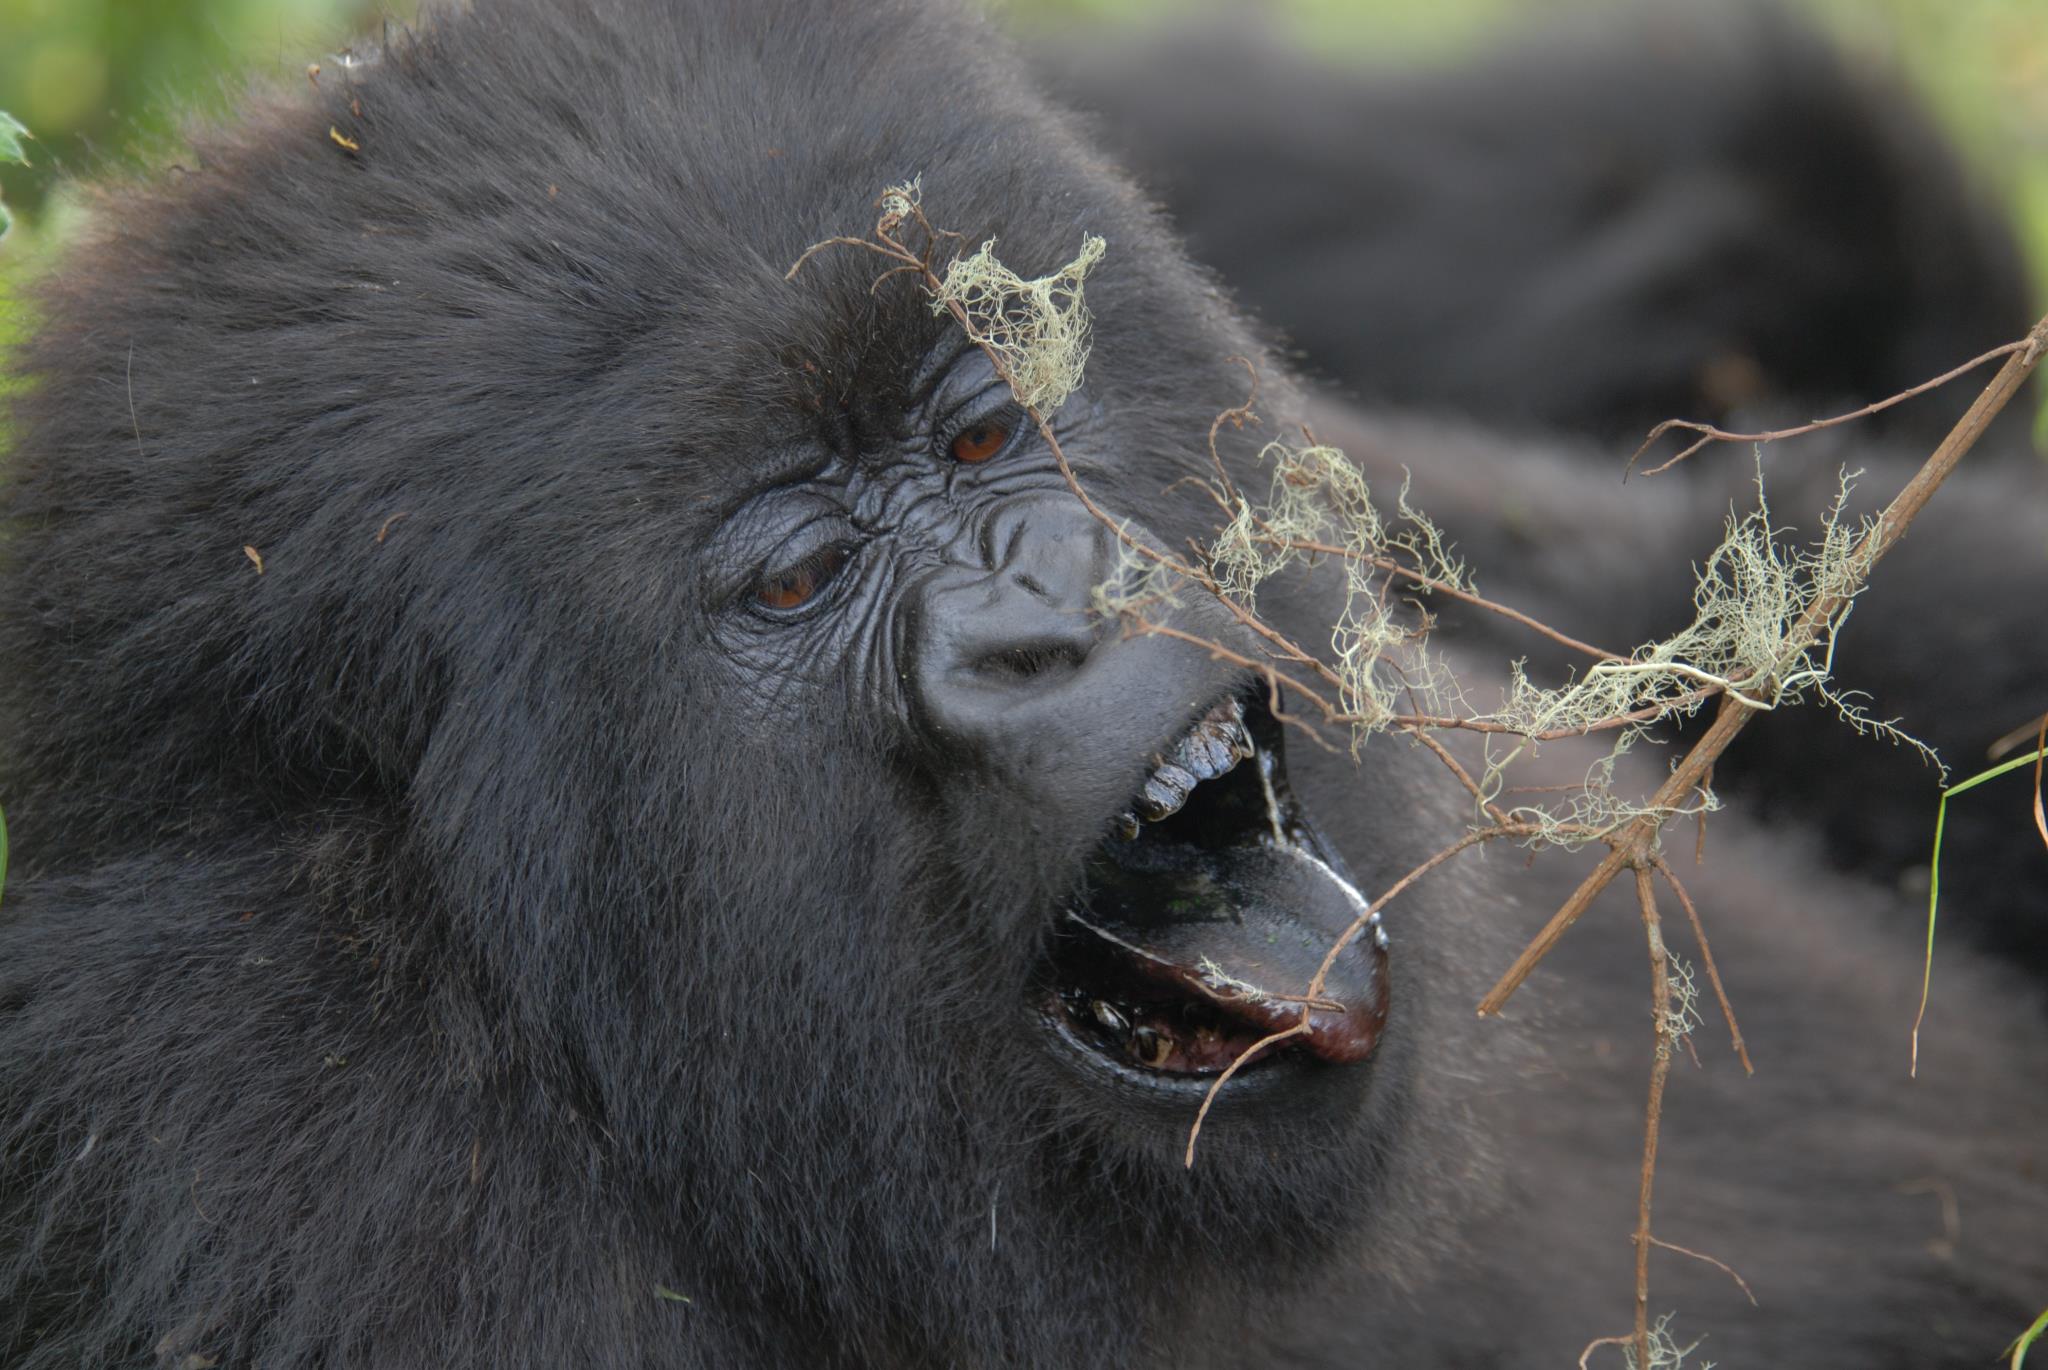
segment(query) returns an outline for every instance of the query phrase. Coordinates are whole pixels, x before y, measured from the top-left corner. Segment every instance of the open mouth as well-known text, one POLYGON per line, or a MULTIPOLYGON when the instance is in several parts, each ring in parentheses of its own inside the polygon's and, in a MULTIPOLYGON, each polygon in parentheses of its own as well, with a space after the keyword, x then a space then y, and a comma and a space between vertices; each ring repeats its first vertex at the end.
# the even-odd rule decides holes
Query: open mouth
POLYGON ((1363 1061, 1372 1054, 1387 1018, 1387 943, 1376 915, 1359 925, 1367 906, 1288 788, 1281 726, 1258 693, 1226 697, 1159 754, 1129 812, 1118 815, 1088 868, 1086 893, 1060 919, 1040 983, 1042 1011, 1062 1038, 1094 1056, 1159 1083, 1202 1082, 1245 1058, 1245 1068, 1287 1056, 1333 1064, 1363 1061), (1302 1022, 1305 1007, 1308 1027, 1275 1044, 1261 1042, 1302 1022), (1340 939, 1344 942, 1319 986, 1315 977, 1340 939))

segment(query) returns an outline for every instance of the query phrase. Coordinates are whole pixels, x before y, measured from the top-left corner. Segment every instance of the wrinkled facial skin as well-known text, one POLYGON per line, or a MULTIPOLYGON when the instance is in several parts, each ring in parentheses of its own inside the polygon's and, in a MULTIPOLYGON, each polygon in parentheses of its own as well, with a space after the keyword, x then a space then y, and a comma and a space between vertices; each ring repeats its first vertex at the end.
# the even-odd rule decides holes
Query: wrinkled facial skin
MULTIPOLYGON (((805 5, 497 2, 407 35, 357 78, 208 145, 202 171, 142 193, 50 289, 13 418, 21 435, 5 494, 6 799, 18 854, 0 963, 3 1225, 25 1259, 0 1271, 0 1301, 48 1363, 112 1360, 163 1341, 233 1363, 568 1363, 587 1341, 657 1344, 677 1363, 1128 1363, 1165 1318, 1233 1307, 1373 1226, 1406 1112, 1405 964, 1366 925, 1337 963, 1314 1029, 1230 1083, 1185 1170, 1186 1129, 1219 1069, 1273 1027, 1369 890, 1425 853, 1407 821, 1339 853, 1286 774, 1286 742, 1241 663, 1089 612, 1120 556, 982 355, 905 279, 849 247, 786 269, 819 240, 871 224, 876 190, 922 171, 928 212, 1029 276, 1057 269, 1093 231, 1113 246, 1087 287, 1097 326, 1084 386, 1050 419, 1077 476, 1132 539, 1176 549, 1212 530, 1213 507, 1175 483, 1209 470, 1207 432, 1261 352, 1135 194, 1027 89, 976 21, 907 4, 837 12, 830 53, 803 42, 805 5), (701 1314, 684 1342, 646 1284, 688 1290, 701 1314), (184 1208, 196 1173, 207 1177, 203 1227, 184 1208), (98 1167, 63 1166, 90 1134, 98 1167)), ((1255 644, 1221 604, 1190 594, 1154 621, 1247 655, 1255 644)), ((1392 759, 1361 812, 1405 814, 1409 763, 1392 759)), ((1284 415, 1295 397, 1269 364, 1262 405, 1284 415)))

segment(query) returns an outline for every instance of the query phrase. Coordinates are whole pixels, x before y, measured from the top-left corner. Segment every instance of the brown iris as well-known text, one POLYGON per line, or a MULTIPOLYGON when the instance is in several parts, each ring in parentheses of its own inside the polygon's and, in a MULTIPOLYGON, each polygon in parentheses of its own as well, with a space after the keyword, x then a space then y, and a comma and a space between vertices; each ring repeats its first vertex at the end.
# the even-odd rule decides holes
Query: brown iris
POLYGON ((764 577, 755 588, 755 600, 765 607, 781 610, 795 609, 809 601, 844 565, 847 554, 844 548, 829 548, 810 556, 793 566, 764 577))
POLYGON ((998 454, 1009 440, 1012 429, 1005 423, 990 421, 977 424, 962 431, 952 441, 950 451, 954 459, 965 464, 979 464, 998 454))

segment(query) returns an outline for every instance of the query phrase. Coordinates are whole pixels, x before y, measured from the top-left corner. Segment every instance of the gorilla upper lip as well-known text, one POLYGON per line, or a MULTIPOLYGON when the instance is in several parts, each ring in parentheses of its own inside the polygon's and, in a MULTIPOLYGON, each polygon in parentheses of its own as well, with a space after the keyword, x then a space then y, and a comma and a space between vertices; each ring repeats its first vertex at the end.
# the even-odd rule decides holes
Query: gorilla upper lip
POLYGON ((1297 1052, 1331 1064, 1363 1061, 1373 1053, 1387 1018, 1387 942, 1376 916, 1362 919, 1367 906, 1287 785, 1281 728, 1256 694, 1235 694, 1218 703, 1160 755, 1131 813, 1121 814, 1090 865, 1086 892, 1056 928, 1042 988, 1043 1010, 1069 1043, 1161 1077, 1214 1076, 1250 1053, 1297 1052), (1306 1006, 1307 1029, 1275 1047, 1260 1041, 1301 1021, 1306 1006), (1312 999, 1307 991, 1338 940, 1345 942, 1312 999))

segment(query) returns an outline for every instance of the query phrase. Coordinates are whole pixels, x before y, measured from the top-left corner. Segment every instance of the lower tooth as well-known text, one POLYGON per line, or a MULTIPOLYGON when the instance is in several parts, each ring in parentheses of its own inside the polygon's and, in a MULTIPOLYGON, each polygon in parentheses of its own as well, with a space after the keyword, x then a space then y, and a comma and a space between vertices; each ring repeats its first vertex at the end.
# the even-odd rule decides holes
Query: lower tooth
POLYGON ((1128 1031, 1129 1024, 1122 1014, 1105 1000, 1093 1000, 1090 1006, 1091 1014, 1102 1027, 1114 1033, 1122 1034, 1128 1031))
POLYGON ((1164 1065, 1171 1055, 1171 1046, 1166 1037, 1151 1028, 1141 1027, 1133 1031, 1128 1040, 1128 1046, 1132 1053, 1141 1063, 1156 1068, 1164 1065))
POLYGON ((1138 817, 1134 813, 1126 812, 1119 815, 1112 823, 1112 832, 1124 840, 1134 840, 1139 834, 1141 827, 1138 817))

